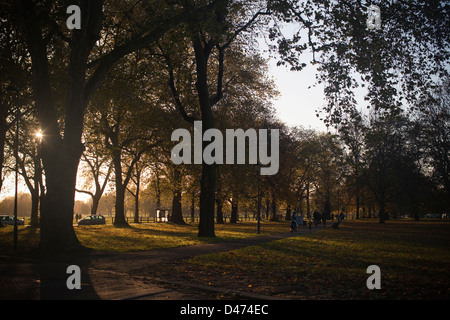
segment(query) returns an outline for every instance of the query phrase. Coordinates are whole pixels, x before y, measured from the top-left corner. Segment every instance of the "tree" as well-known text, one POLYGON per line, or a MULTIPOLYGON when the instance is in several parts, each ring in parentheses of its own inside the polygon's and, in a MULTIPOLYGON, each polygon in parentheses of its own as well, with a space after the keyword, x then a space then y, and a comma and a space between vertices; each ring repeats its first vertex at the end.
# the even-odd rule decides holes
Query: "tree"
POLYGON ((334 207, 332 201, 334 195, 341 182, 343 166, 343 152, 339 141, 337 137, 328 133, 317 136, 318 140, 319 151, 316 158, 315 157, 316 167, 315 180, 313 184, 315 189, 315 202, 320 205, 322 211, 329 220, 334 207))
MULTIPOLYGON (((72 221, 77 170, 83 150, 82 137, 86 109, 112 68, 126 56, 141 49, 151 47, 171 30, 180 31, 190 44, 192 60, 195 64, 195 89, 196 101, 204 131, 215 127, 213 109, 223 97, 224 58, 232 45, 242 46, 246 40, 250 41, 252 28, 263 23, 262 17, 271 17, 275 25, 267 24, 269 38, 275 40, 281 63, 289 63, 297 71, 304 66, 297 57, 309 47, 313 49, 314 61, 320 52, 322 75, 326 78, 330 70, 342 70, 341 88, 353 89, 356 82, 352 80, 353 71, 365 75, 369 90, 368 98, 375 108, 394 109, 400 106, 400 98, 404 97, 411 103, 419 92, 424 92, 432 86, 432 75, 446 75, 444 65, 448 61, 449 33, 444 30, 448 26, 447 3, 438 1, 401 1, 391 5, 381 1, 374 1, 383 11, 383 28, 378 32, 365 29, 366 13, 360 1, 352 0, 334 2, 325 0, 311 0, 300 2, 292 0, 235 2, 226 0, 169 2, 151 1, 126 2, 115 0, 108 1, 80 0, 76 2, 81 9, 81 29, 68 30, 64 23, 67 18, 65 1, 47 2, 28 0, 15 1, 9 0, 2 7, 3 21, 12 21, 13 30, 10 34, 25 50, 30 59, 22 59, 33 78, 32 86, 39 124, 45 131, 46 140, 42 146, 42 160, 45 172, 47 193, 42 202, 41 249, 78 247, 79 243, 72 226, 72 221), (285 38, 277 27, 279 22, 295 22, 301 31, 307 30, 307 40, 295 31, 292 39, 285 38), (396 81, 400 79, 402 94, 396 89, 396 81)), ((203 164, 201 182, 199 236, 214 236, 215 165, 203 164)), ((325 111, 334 115, 333 121, 338 121, 347 104, 335 104, 325 111)), ((173 95, 179 110, 186 110, 178 102, 182 100, 173 95)), ((182 111, 183 116, 191 122, 193 115, 182 111)))
MULTIPOLYGON (((7 137, 7 133, 12 123, 8 121, 10 110, 9 106, 6 101, 4 102, 2 98, 0 109, 0 149, 1 147, 0 156, 0 191, 3 184, 4 177, 3 172, 3 164, 5 160, 5 145, 7 137)), ((3 91, 0 91, 0 97, 4 97, 3 91)))
POLYGON ((21 109, 19 115, 23 112, 21 107, 28 99, 26 90, 29 83, 29 78, 26 73, 25 66, 26 51, 23 45, 16 36, 14 26, 14 18, 8 13, 9 4, 3 2, 0 6, 0 12, 2 12, 2 19, 0 19, 0 191, 4 180, 4 173, 3 166, 8 156, 6 153, 6 148, 7 133, 15 123, 17 108, 21 109))
MULTIPOLYGON (((202 122, 202 134, 207 130, 215 128, 215 121, 212 108, 223 98, 223 89, 225 52, 237 37, 251 26, 259 16, 268 13, 264 6, 254 14, 249 15, 240 4, 229 1, 218 1, 208 16, 203 16, 202 20, 188 24, 184 32, 185 36, 189 41, 195 65, 195 76, 189 80, 195 79, 196 104, 198 107, 200 118, 202 122), (211 84, 215 87, 214 91, 210 90, 211 84), (238 24, 245 20, 243 25, 238 24)), ((199 236, 215 237, 214 226, 214 217, 216 178, 216 164, 208 164, 203 162, 200 183, 200 211, 199 236)), ((196 116, 187 112, 186 106, 180 96, 174 76, 172 61, 165 53, 169 74, 169 82, 176 106, 185 120, 192 124, 196 116)), ((183 8, 190 11, 199 5, 192 1, 185 1, 183 8)), ((203 141, 202 150, 207 146, 207 142, 203 141)))
POLYGON ((113 167, 110 156, 106 151, 100 138, 92 132, 90 132, 84 136, 85 144, 85 150, 82 155, 82 162, 87 168, 87 173, 84 177, 84 189, 76 188, 76 191, 87 194, 91 197, 92 201, 91 211, 91 215, 96 215, 97 213, 100 200, 105 191, 111 175, 113 167), (93 191, 85 189, 91 187, 90 182, 93 181, 94 187, 93 191))
POLYGON ((407 145, 406 137, 403 133, 407 124, 406 119, 400 116, 393 116, 379 119, 375 113, 365 136, 365 144, 366 148, 364 153, 365 169, 363 172, 365 180, 372 192, 378 205, 380 223, 384 223, 386 219, 386 209, 387 203, 393 199, 400 189, 398 183, 399 167, 404 165, 405 146, 407 145))
MULTIPOLYGON (((21 127, 24 129, 21 132, 23 140, 18 147, 20 151, 17 158, 19 172, 22 176, 31 195, 31 200, 30 225, 34 227, 39 225, 39 216, 38 218, 40 200, 45 196, 45 189, 42 177, 42 170, 40 154, 40 149, 42 141, 42 137, 37 136, 36 126, 31 123, 25 124, 23 120, 21 127)), ((14 149, 13 144, 10 144, 10 150, 14 149)), ((23 116, 24 120, 26 120, 27 116, 23 116)))
POLYGON ((137 66, 139 60, 135 60, 129 59, 130 64, 136 66, 126 69, 116 68, 115 73, 108 78, 104 88, 94 101, 97 105, 95 111, 98 116, 97 131, 103 135, 105 145, 111 155, 114 168, 114 174, 116 197, 116 205, 114 225, 119 226, 124 226, 128 225, 125 218, 125 192, 140 159, 158 145, 165 136, 159 128, 163 118, 161 114, 165 112, 159 108, 151 101, 141 99, 136 91, 142 87, 136 85, 136 80, 148 77, 137 66), (126 89, 127 94, 116 92, 117 88, 126 89), (108 97, 108 101, 103 100, 104 95, 108 97))
MULTIPOLYGON (((369 184, 374 192, 374 181, 378 180, 375 194, 381 211, 380 222, 384 222, 384 211, 388 196, 392 202, 395 193, 398 197, 400 189, 392 188, 395 179, 388 167, 393 167, 395 160, 380 156, 394 150, 394 136, 382 138, 381 122, 386 121, 390 122, 385 129, 392 128, 392 120, 402 115, 402 110, 415 105, 418 97, 429 97, 436 86, 436 78, 444 78, 448 75, 449 37, 446 31, 449 21, 447 13, 448 3, 441 1, 397 1, 393 2, 375 1, 371 3, 381 8, 381 29, 371 30, 366 26, 367 16, 367 7, 359 1, 341 1, 337 2, 319 1, 310 1, 298 5, 292 4, 289 9, 300 18, 306 18, 311 22, 310 33, 310 46, 313 52, 313 61, 319 64, 318 83, 325 83, 325 94, 328 104, 320 111, 326 115, 322 118, 328 126, 333 126, 339 129, 350 151, 356 189, 361 190, 358 177, 361 172, 357 157, 360 152, 352 143, 358 140, 351 138, 361 117, 355 96, 355 91, 362 88, 367 91, 365 98, 373 112, 377 114, 377 124, 370 123, 366 148, 372 150, 376 144, 378 153, 377 166, 370 162, 379 176, 372 175, 369 184), (308 6, 314 8, 309 11, 308 6)), ((289 60, 292 49, 299 46, 296 33, 282 52, 286 61, 296 64, 289 60)), ((410 168, 408 176, 411 177, 418 168, 407 161, 407 150, 402 150, 403 169, 410 168)), ((364 168, 365 175, 371 169, 364 168)), ((389 157, 397 155, 393 152, 389 157)), ((359 202, 357 193, 357 209, 359 202)))
POLYGON ((303 213, 304 209, 303 202, 306 201, 306 213, 310 215, 311 211, 310 201, 311 197, 312 186, 315 179, 314 172, 316 172, 316 162, 318 151, 320 148, 317 139, 315 131, 297 127, 292 129, 292 142, 290 146, 290 156, 294 163, 290 166, 292 171, 289 175, 289 181, 295 193, 296 203, 294 207, 298 209, 299 213, 303 213))
MULTIPOLYGON (((283 63, 289 63, 294 69, 302 66, 294 50, 305 50, 308 43, 313 55, 311 60, 319 65, 319 74, 318 81, 325 83, 325 93, 329 102, 324 109, 326 123, 330 125, 339 124, 344 113, 352 113, 354 106, 354 95, 355 89, 364 85, 368 92, 367 97, 373 107, 377 109, 390 110, 400 108, 405 101, 413 105, 420 93, 430 92, 436 82, 435 76, 442 78, 448 73, 447 67, 449 56, 449 36, 447 30, 449 19, 447 12, 449 7, 445 1, 372 1, 371 4, 379 7, 381 12, 381 28, 373 30, 367 27, 368 7, 358 0, 335 1, 312 0, 303 2, 291 1, 281 1, 285 16, 292 15, 295 22, 307 22, 307 41, 303 40, 302 30, 295 31, 292 36, 283 40, 284 46, 280 47, 283 63)), ((278 35, 274 29, 274 38, 278 35)))
POLYGON ((348 150, 347 154, 347 158, 351 172, 350 176, 348 177, 348 181, 350 181, 350 192, 354 196, 356 208, 356 219, 360 218, 361 189, 363 185, 361 173, 362 169, 362 156, 364 145, 364 135, 365 131, 362 115, 357 113, 355 109, 353 115, 346 117, 347 121, 342 121, 339 127, 339 136, 346 146, 348 150))
POLYGON ((431 97, 427 99, 419 100, 414 112, 416 120, 420 124, 423 141, 423 150, 426 156, 426 163, 431 166, 431 175, 437 185, 444 189, 447 195, 447 200, 450 196, 450 105, 450 80, 447 78, 443 80, 442 84, 431 97))
POLYGON ((183 217, 182 210, 182 204, 181 200, 182 194, 182 172, 179 167, 175 167, 177 168, 173 168, 172 177, 173 191, 172 206, 172 210, 170 222, 178 224, 185 224, 183 217))
POLYGON ((45 129, 46 140, 42 147, 42 157, 46 178, 47 193, 41 204, 41 237, 40 246, 42 250, 64 249, 78 247, 79 243, 72 226, 75 188, 78 164, 83 150, 81 141, 85 109, 95 92, 101 85, 113 65, 126 55, 152 43, 173 27, 194 16, 196 12, 189 12, 188 16, 180 15, 176 5, 163 6, 155 3, 124 4, 119 1, 111 1, 106 4, 102 1, 80 0, 78 4, 81 10, 81 29, 68 30, 61 27, 67 18, 65 2, 61 1, 43 3, 31 0, 23 0, 18 3, 14 1, 8 2, 8 12, 16 21, 17 36, 23 38, 31 59, 34 98, 40 126, 45 129), (58 71, 66 79, 65 94, 55 95, 55 77, 58 71), (137 21, 141 22, 142 28, 138 28, 133 24, 137 21), (63 129, 60 119, 65 124, 63 129))
POLYGON ((140 196, 143 179, 146 174, 146 170, 148 167, 147 161, 144 159, 140 159, 139 161, 135 163, 134 171, 131 175, 131 180, 134 184, 134 189, 126 187, 127 189, 134 199, 134 223, 139 223, 140 209, 140 196))

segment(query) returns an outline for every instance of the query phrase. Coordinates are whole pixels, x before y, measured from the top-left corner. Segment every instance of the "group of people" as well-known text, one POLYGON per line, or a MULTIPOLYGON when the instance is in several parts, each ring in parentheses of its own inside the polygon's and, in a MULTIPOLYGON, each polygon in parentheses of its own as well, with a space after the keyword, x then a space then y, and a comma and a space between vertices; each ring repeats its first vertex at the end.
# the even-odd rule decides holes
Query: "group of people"
MULTIPOLYGON (((308 224, 310 229, 312 228, 312 224, 313 222, 315 227, 317 227, 321 222, 324 227, 325 227, 328 216, 325 212, 321 213, 319 211, 315 210, 312 216, 312 220, 310 214, 308 214, 307 221, 308 219, 308 224)), ((293 232, 293 231, 297 231, 297 227, 300 226, 304 225, 304 216, 303 214, 299 215, 298 216, 295 210, 292 216, 290 227, 290 231, 293 232)), ((345 217, 344 213, 342 211, 340 214, 336 214, 336 215, 331 214, 331 219, 333 220, 335 216, 336 217, 339 223, 343 221, 345 217)))

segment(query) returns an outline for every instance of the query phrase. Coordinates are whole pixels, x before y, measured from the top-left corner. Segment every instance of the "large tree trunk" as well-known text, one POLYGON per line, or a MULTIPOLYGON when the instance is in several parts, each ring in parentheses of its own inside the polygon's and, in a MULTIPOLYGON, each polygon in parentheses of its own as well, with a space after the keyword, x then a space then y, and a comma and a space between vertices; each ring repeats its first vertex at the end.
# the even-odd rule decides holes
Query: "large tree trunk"
MULTIPOLYGON (((78 247, 79 243, 73 228, 73 212, 78 165, 84 148, 81 143, 83 111, 77 116, 82 119, 74 119, 78 117, 73 114, 67 117, 64 139, 61 139, 55 114, 48 115, 46 110, 40 104, 51 103, 50 85, 43 86, 35 84, 36 103, 38 107, 41 126, 45 129, 45 140, 42 144, 41 154, 46 177, 46 193, 41 204, 41 232, 40 247, 44 250, 63 249, 78 247)), ((78 100, 68 103, 67 109, 82 109, 82 102, 78 100)))
POLYGON ((236 201, 232 201, 231 204, 231 210, 230 223, 237 223, 238 219, 238 202, 236 201))
POLYGON ((173 195, 172 204, 172 209, 171 222, 177 224, 185 224, 182 213, 181 194, 181 190, 176 190, 173 195))
POLYGON ((173 193, 172 206, 172 212, 170 221, 173 223, 178 224, 185 224, 182 213, 181 192, 181 185, 182 179, 180 171, 176 167, 173 172, 173 181, 175 189, 173 193))
POLYGON ((136 186, 136 191, 134 196, 135 202, 134 223, 139 223, 139 205, 140 187, 140 177, 137 177, 136 186))
POLYGON ((125 216, 125 188, 123 184, 122 173, 121 152, 117 147, 113 152, 113 159, 115 174, 115 187, 116 191, 115 208, 114 226, 122 227, 124 226, 128 226, 125 216))
POLYGON ((45 136, 42 146, 42 159, 46 177, 47 191, 41 202, 41 215, 40 248, 46 251, 72 248, 80 246, 73 227, 73 212, 77 171, 83 147, 81 143, 81 138, 83 127, 84 112, 88 99, 85 94, 85 82, 87 63, 90 51, 98 38, 101 25, 103 1, 84 1, 80 3, 83 12, 89 12, 89 15, 82 15, 82 24, 85 29, 73 31, 70 43, 70 53, 67 80, 66 101, 62 102, 65 106, 64 131, 60 130, 58 117, 53 98, 47 54, 47 44, 44 38, 34 1, 29 0, 21 0, 21 12, 26 34, 27 45, 32 62, 33 90, 39 123, 44 132, 45 136))
POLYGON ((182 214, 181 193, 181 175, 178 169, 179 168, 174 168, 172 174, 173 172, 173 183, 174 191, 173 189, 172 208, 172 212, 170 216, 170 222, 178 224, 185 224, 182 214))
POLYGON ((92 198, 91 196, 92 200, 91 215, 97 215, 98 208, 101 197, 101 195, 95 194, 94 195, 92 198))
MULTIPOLYGON (((202 166, 202 174, 200 184, 201 191, 200 196, 200 214, 199 231, 198 236, 209 237, 215 237, 214 224, 215 191, 216 177, 216 164, 206 164, 203 159, 202 166)), ((193 43, 196 61, 196 68, 197 80, 196 84, 198 99, 200 106, 202 118, 202 137, 206 130, 214 128, 214 123, 211 106, 207 77, 208 76, 207 67, 209 53, 210 52, 201 46, 200 35, 195 35, 193 39, 193 43)), ((203 142, 203 151, 208 142, 203 142)))
POLYGON ((214 214, 215 192, 215 165, 209 165, 203 164, 201 182, 200 207, 200 214, 199 231, 198 236, 211 237, 215 237, 214 222, 214 214))
POLYGON ((218 224, 222 224, 224 223, 223 210, 223 201, 221 199, 217 199, 216 202, 216 221, 218 224))
POLYGON ((44 151, 43 147, 43 160, 45 168, 47 185, 47 191, 41 202, 40 236, 40 248, 45 251, 74 248, 80 245, 75 233, 73 226, 73 213, 75 189, 78 162, 82 152, 69 152, 62 149, 44 151))
POLYGON ((36 190, 32 190, 34 191, 29 193, 31 193, 31 203, 32 203, 31 207, 30 222, 30 226, 35 227, 39 225, 39 219, 38 215, 39 211, 39 203, 40 197, 39 192, 39 186, 37 187, 38 189, 36 190))
POLYGON ((122 186, 118 185, 118 187, 116 184, 116 196, 115 209, 114 226, 119 227, 129 226, 128 225, 125 215, 125 188, 122 186))

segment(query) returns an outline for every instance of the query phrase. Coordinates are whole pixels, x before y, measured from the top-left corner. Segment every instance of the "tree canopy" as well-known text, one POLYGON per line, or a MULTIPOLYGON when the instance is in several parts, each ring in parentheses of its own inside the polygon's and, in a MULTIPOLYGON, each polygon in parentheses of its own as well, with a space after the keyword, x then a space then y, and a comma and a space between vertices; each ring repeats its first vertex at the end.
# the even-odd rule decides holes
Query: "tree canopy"
MULTIPOLYGON (((330 214, 341 210, 377 212, 382 223, 391 211, 418 216, 428 210, 441 210, 448 204, 449 176, 448 106, 449 6, 446 1, 372 1, 381 11, 380 28, 368 28, 368 7, 360 1, 295 0, 125 1, 78 0, 73 3, 80 7, 80 29, 67 28, 67 2, 61 1, 7 0, 0 5, 0 114, 1 182, 15 161, 21 160, 23 178, 35 179, 28 189, 40 202, 41 249, 46 250, 73 248, 79 245, 72 225, 78 178, 87 165, 94 182, 83 185, 97 207, 108 183, 115 191, 115 226, 126 225, 126 190, 134 196, 137 216, 139 212, 139 189, 155 196, 160 207, 161 186, 168 181, 175 222, 183 223, 182 210, 183 203, 199 209, 199 236, 213 237, 216 212, 229 202, 235 217, 241 207, 255 209, 256 199, 262 196, 267 210, 276 220, 278 211, 289 207, 308 214, 315 208, 330 214), (191 129, 195 120, 202 120, 202 134, 211 129, 244 128, 280 130, 280 168, 277 175, 255 178, 255 165, 222 165, 210 164, 174 166, 170 161, 170 133, 177 128, 191 129), (316 82, 324 85, 325 106, 316 112, 328 126, 328 133, 312 132, 303 128, 291 128, 278 119, 272 103, 277 95, 276 84, 271 80, 258 43, 262 38, 268 43, 271 56, 282 66, 299 73, 305 67, 304 54, 312 53, 311 63, 318 67, 316 82), (15 128, 13 124, 18 114, 20 118, 19 133, 23 138, 40 129, 44 137, 35 145, 22 144, 17 159, 13 156, 15 128), (365 102, 357 101, 355 90, 365 89, 365 102), (140 175, 146 176, 153 186, 141 185, 140 175), (434 195, 443 200, 433 204, 429 200, 434 195)), ((209 145, 203 140, 202 150, 209 145)))

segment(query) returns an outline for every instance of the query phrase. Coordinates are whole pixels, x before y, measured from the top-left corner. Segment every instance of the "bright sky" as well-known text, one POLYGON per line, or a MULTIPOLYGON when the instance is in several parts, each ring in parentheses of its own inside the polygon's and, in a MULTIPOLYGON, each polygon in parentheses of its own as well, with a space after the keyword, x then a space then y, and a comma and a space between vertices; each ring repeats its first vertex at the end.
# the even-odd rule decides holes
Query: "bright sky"
MULTIPOLYGON (((277 111, 277 115, 279 119, 290 126, 301 126, 322 131, 326 131, 326 126, 316 116, 316 110, 323 106, 323 89, 321 86, 313 87, 315 83, 315 70, 313 66, 309 65, 301 71, 291 71, 287 68, 283 66, 276 67, 276 60, 271 60, 269 64, 269 71, 274 80, 280 94, 274 105, 277 111), (308 89, 309 85, 312 88, 308 89)), ((5 182, 0 196, 0 200, 5 196, 12 196, 14 193, 13 176, 10 176, 5 182)), ((76 192, 76 199, 86 201, 89 197, 83 194, 76 192)), ((20 192, 28 192, 27 188, 21 180, 19 187, 20 192)))
MULTIPOLYGON (((321 131, 326 131, 326 127, 322 121, 317 118, 315 110, 319 109, 324 105, 323 94, 323 86, 312 87, 315 83, 315 67, 309 64, 301 71, 290 71, 286 66, 276 66, 276 61, 273 59, 269 59, 269 73, 273 78, 280 95, 274 102, 274 106, 277 111, 278 118, 289 126, 300 126, 321 131)), ((0 200, 6 196, 12 196, 14 193, 14 187, 13 176, 10 176, 5 182, 0 195, 0 200)), ((76 192, 76 199, 85 201, 90 198, 84 194, 76 192)), ((19 192, 28 192, 27 188, 24 184, 20 176, 19 192)))
POLYGON ((278 118, 290 126, 302 126, 307 129, 311 128, 320 131, 326 131, 326 127, 322 121, 317 117, 315 111, 321 108, 324 104, 323 95, 323 86, 312 87, 315 83, 315 69, 313 65, 308 65, 301 71, 290 71, 286 66, 276 66, 276 61, 271 60, 269 66, 269 71, 273 78, 280 94, 279 98, 273 103, 277 111, 278 118))
MULTIPOLYGON (((323 122, 317 117, 315 110, 321 109, 324 104, 323 86, 319 85, 315 87, 316 81, 316 67, 310 64, 312 57, 312 53, 307 50, 302 53, 300 60, 307 65, 302 71, 291 71, 288 66, 276 66, 277 60, 269 57, 268 49, 270 41, 261 36, 257 40, 260 54, 264 57, 269 59, 269 73, 273 78, 280 95, 274 103, 278 118, 289 126, 302 126, 306 129, 314 129, 320 131, 326 131, 327 129, 323 122)), ((298 26, 294 24, 284 26, 282 32, 289 39, 296 30, 298 26)), ((305 34, 301 37, 307 37, 306 31, 301 31, 305 34)))

